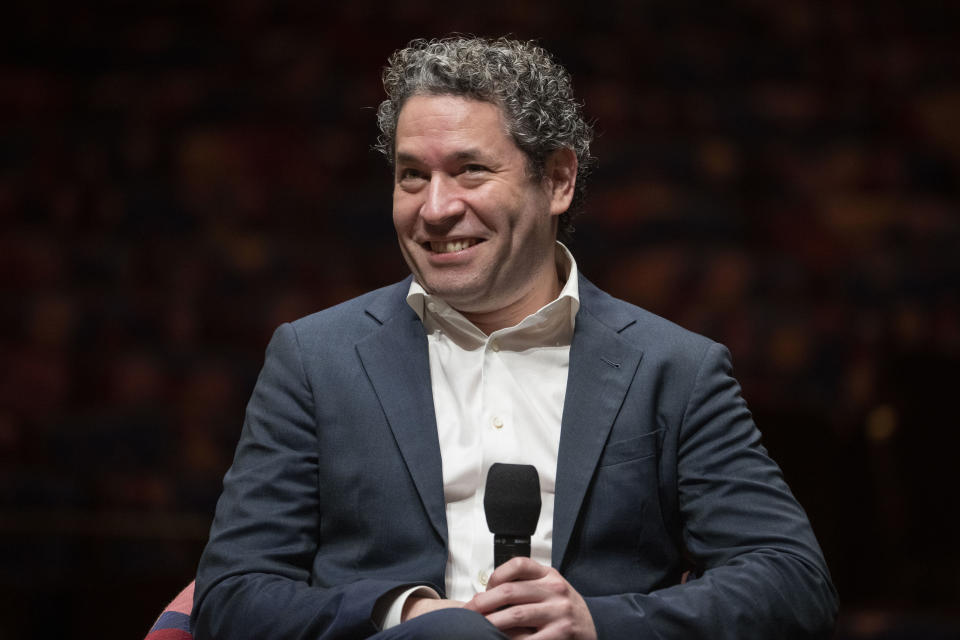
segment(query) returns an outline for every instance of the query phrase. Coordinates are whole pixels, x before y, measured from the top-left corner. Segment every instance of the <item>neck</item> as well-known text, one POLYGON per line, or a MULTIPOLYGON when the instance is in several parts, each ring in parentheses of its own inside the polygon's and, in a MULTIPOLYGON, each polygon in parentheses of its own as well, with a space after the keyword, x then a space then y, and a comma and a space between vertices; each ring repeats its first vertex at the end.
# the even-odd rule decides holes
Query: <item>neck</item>
POLYGON ((530 292, 520 297, 513 302, 493 311, 465 311, 458 309, 463 315, 485 334, 489 335, 495 331, 518 324, 529 315, 537 311, 557 298, 562 288, 561 280, 557 270, 553 269, 549 273, 550 280, 547 286, 540 287, 535 289, 538 293, 530 292))

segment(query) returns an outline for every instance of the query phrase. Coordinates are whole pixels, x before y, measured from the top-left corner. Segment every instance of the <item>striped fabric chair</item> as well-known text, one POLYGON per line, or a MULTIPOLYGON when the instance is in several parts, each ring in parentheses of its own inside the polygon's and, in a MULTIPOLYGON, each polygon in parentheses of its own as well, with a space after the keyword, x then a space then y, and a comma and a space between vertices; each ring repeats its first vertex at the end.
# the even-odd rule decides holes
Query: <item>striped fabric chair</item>
POLYGON ((190 615, 193 603, 194 587, 194 582, 192 582, 176 596, 162 612, 146 636, 145 640, 193 640, 190 625, 190 615))

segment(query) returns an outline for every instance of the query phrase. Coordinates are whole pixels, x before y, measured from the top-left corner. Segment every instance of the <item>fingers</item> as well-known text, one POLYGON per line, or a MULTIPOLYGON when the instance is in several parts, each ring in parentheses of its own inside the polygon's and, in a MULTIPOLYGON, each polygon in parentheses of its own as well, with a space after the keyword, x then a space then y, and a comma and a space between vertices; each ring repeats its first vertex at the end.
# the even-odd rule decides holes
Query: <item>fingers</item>
POLYGON ((541 629, 550 625, 556 621, 570 618, 572 614, 572 608, 556 601, 513 605, 487 614, 486 617, 493 625, 502 630, 511 629, 541 629))
POLYGON ((529 558, 525 557, 515 557, 498 567, 490 577, 487 586, 487 592, 502 584, 518 581, 529 580, 535 580, 545 576, 550 572, 550 567, 544 566, 529 558))
POLYGON ((486 592, 476 594, 467 604, 467 608, 481 613, 485 615, 506 607, 545 601, 557 596, 563 587, 555 581, 550 581, 545 577, 532 580, 521 580, 506 582, 496 585, 488 583, 486 592))
POLYGON ((484 615, 493 625, 513 638, 528 638, 535 640, 554 638, 571 638, 596 639, 596 634, 591 615, 584 600, 568 582, 554 569, 542 566, 526 558, 515 558, 497 569, 491 577, 486 592, 476 594, 464 607, 484 615))
POLYGON ((596 640, 596 632, 591 618, 569 601, 561 602, 540 603, 512 606, 485 616, 488 621, 510 637, 534 640, 563 639, 596 640))

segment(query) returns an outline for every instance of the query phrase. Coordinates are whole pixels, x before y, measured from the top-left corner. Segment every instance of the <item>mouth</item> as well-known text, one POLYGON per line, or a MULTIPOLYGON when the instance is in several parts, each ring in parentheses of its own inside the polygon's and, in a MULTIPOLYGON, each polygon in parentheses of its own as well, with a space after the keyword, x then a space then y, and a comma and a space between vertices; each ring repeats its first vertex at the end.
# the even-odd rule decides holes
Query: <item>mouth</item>
POLYGON ((458 252, 469 248, 483 241, 479 239, 462 239, 447 241, 432 241, 424 243, 424 246, 434 253, 442 254, 458 252))

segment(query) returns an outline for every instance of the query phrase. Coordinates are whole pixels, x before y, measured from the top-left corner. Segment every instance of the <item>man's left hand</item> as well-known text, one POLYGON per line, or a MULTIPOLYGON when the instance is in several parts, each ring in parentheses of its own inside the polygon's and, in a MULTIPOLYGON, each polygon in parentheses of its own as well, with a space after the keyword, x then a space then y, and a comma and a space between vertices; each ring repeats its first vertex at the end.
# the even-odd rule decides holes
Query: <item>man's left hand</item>
POLYGON ((583 598, 554 568, 544 566, 528 558, 516 557, 498 567, 491 576, 485 592, 476 594, 464 607, 481 613, 495 626, 512 638, 530 638, 534 640, 559 639, 596 640, 596 632, 591 615, 583 598))

